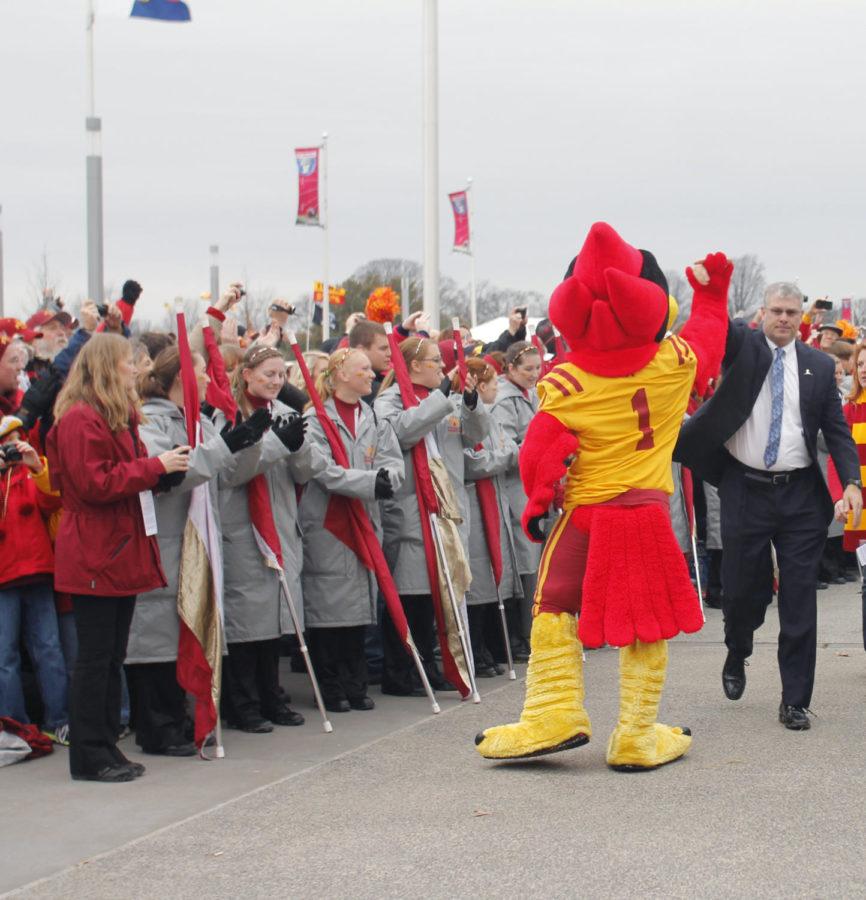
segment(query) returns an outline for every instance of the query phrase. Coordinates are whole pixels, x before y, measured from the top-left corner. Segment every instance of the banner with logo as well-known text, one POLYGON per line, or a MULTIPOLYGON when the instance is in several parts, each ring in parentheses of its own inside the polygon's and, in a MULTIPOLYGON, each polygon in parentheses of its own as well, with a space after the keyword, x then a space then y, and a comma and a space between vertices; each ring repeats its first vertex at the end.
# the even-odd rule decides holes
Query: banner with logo
POLYGON ((841 302, 841 318, 846 321, 852 321, 852 298, 843 298, 841 302))
POLYGON ((448 195, 450 200, 454 217, 455 232, 454 236, 453 251, 458 252, 471 253, 468 201, 467 191, 454 192, 448 195))
POLYGON ((319 204, 319 147, 312 148, 297 148, 295 152, 298 174, 298 208, 296 225, 321 226, 319 204))
MULTIPOLYGON (((346 290, 329 284, 329 305, 344 305, 345 302, 346 290)), ((324 298, 324 291, 323 282, 314 282, 313 299, 315 303, 322 303, 324 298)))

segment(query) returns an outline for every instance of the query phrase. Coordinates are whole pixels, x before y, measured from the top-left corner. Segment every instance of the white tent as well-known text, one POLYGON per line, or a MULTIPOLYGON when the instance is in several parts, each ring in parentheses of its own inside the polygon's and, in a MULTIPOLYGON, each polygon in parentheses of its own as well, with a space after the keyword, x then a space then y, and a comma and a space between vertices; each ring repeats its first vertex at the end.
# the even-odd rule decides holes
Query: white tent
MULTIPOLYGON (((481 323, 471 330, 474 339, 487 343, 494 341, 508 326, 508 320, 507 316, 501 316, 483 323, 481 323)), ((542 319, 539 317, 529 317, 527 321, 530 326, 534 329, 542 319)))

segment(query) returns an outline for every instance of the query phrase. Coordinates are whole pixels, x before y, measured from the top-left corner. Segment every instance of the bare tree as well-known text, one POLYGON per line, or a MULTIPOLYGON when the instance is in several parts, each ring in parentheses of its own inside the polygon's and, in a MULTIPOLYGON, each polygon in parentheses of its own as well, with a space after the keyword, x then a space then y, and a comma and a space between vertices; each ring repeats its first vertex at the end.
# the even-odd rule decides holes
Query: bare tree
POLYGON ((29 295, 27 299, 25 313, 32 314, 52 301, 58 294, 60 283, 60 279, 50 266, 47 247, 43 247, 42 253, 33 264, 29 278, 29 295))
POLYGON ((764 264, 754 254, 746 254, 734 259, 734 269, 729 288, 728 299, 729 313, 732 318, 749 316, 759 307, 763 300, 763 293, 766 285, 764 264))

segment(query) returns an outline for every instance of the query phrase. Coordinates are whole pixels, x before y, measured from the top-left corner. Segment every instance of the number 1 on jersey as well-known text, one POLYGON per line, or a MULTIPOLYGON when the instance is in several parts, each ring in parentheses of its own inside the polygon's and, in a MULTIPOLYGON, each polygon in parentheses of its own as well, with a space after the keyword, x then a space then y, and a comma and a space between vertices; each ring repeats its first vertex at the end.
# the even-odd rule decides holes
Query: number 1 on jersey
POLYGON ((638 428, 642 435, 636 446, 637 452, 654 448, 653 430, 650 423, 650 415, 646 390, 641 387, 633 396, 631 402, 632 407, 638 418, 638 428))

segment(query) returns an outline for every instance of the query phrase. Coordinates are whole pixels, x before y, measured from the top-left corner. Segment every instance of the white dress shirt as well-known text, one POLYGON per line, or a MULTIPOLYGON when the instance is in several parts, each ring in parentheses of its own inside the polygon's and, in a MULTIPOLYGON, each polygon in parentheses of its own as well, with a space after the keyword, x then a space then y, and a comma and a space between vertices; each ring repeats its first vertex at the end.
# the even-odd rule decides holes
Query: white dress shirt
MULTIPOLYGON (((772 364, 763 383, 749 418, 725 444, 729 452, 741 463, 752 468, 770 471, 788 471, 809 466, 811 461, 804 437, 799 401, 799 378, 795 340, 783 347, 784 355, 784 389, 782 422, 780 444, 776 462, 768 469, 764 462, 764 455, 768 441, 771 418, 771 382, 772 364)), ((774 359, 777 346, 765 337, 774 359)))

